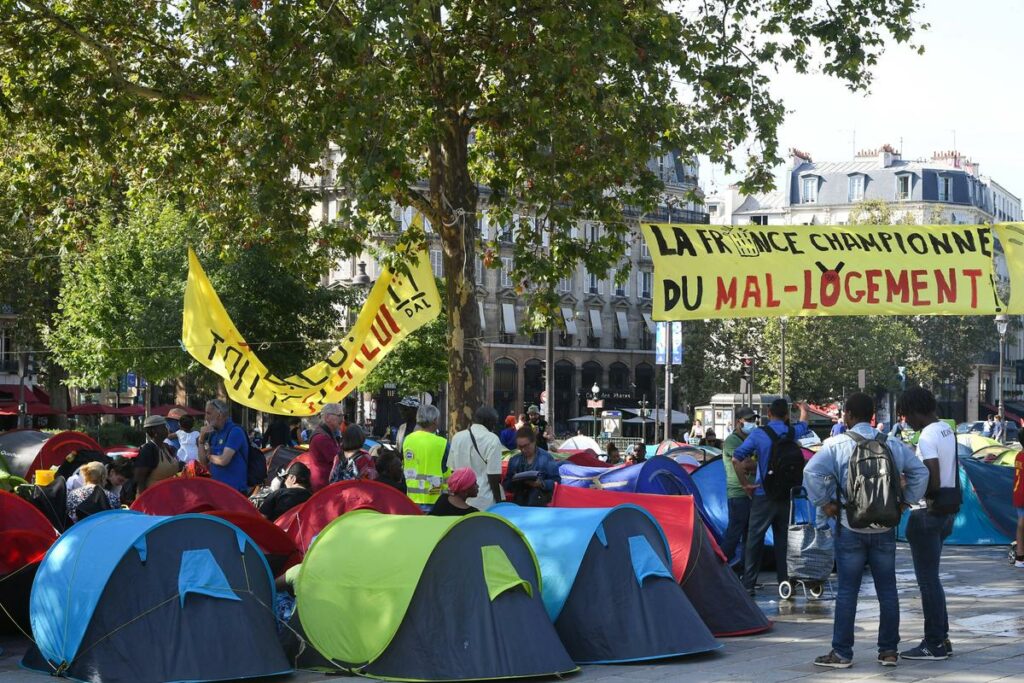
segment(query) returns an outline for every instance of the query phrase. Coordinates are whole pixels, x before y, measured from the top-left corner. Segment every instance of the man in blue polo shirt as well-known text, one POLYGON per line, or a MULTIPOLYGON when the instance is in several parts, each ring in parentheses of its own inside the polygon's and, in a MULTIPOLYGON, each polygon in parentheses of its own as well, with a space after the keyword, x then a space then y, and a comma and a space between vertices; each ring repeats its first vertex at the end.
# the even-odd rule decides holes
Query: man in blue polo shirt
POLYGON ((247 474, 248 440, 243 429, 231 421, 229 407, 223 400, 215 399, 207 402, 205 410, 205 422, 198 440, 199 461, 210 469, 212 478, 248 495, 247 474))
POLYGON ((752 495, 744 557, 743 584, 753 596, 761 564, 765 535, 768 528, 772 528, 778 582, 788 580, 786 557, 787 535, 789 520, 789 501, 774 501, 766 496, 761 485, 769 468, 773 440, 765 430, 771 430, 778 435, 784 435, 792 425, 796 440, 809 433, 806 403, 797 403, 800 410, 799 422, 789 425, 789 405, 785 399, 779 398, 772 403, 768 411, 769 421, 766 426, 755 429, 733 453, 733 459, 740 485, 752 495), (750 482, 745 468, 738 466, 751 456, 757 456, 757 465, 754 482, 750 482))

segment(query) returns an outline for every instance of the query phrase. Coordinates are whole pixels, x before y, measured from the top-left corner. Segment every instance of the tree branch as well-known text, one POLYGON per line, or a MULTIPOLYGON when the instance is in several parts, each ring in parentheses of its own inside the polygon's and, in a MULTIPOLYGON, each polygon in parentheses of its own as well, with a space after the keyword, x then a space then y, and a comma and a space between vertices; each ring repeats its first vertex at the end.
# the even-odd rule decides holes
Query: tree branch
POLYGON ((157 100, 212 101, 212 96, 185 91, 173 92, 165 91, 138 83, 129 79, 123 68, 108 47, 94 39, 65 18, 61 16, 42 3, 35 0, 22 0, 26 5, 45 17, 61 31, 74 38, 97 54, 104 63, 116 83, 126 92, 146 99, 157 100))

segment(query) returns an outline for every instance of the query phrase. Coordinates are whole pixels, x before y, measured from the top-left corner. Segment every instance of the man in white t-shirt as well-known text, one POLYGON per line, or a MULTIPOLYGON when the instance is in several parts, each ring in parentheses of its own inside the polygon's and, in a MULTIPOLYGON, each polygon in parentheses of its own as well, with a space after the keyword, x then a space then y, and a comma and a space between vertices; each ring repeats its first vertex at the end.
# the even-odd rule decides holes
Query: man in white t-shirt
POLYGON ((502 445, 495 431, 499 419, 495 409, 483 405, 475 413, 473 422, 468 429, 456 433, 450 440, 445 471, 453 471, 459 468, 469 467, 476 473, 479 492, 477 496, 466 500, 469 505, 483 511, 503 499, 500 485, 502 469, 502 445))
POLYGON ((933 394, 924 388, 917 387, 904 391, 899 400, 898 410, 914 430, 920 432, 916 453, 930 472, 924 501, 911 512, 906 529, 906 536, 910 545, 915 573, 920 588, 924 620, 924 638, 919 646, 901 653, 902 658, 915 660, 943 660, 948 658, 952 649, 948 636, 949 627, 945 594, 939 576, 939 569, 943 543, 952 531, 955 514, 937 509, 936 498, 942 489, 957 489, 959 473, 956 451, 956 440, 953 428, 936 416, 937 405, 933 394))

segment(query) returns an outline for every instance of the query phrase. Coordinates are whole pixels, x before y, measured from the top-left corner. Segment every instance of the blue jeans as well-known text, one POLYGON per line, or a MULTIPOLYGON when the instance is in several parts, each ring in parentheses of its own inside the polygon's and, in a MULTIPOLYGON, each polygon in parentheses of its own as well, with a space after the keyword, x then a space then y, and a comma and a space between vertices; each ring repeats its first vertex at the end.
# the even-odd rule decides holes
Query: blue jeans
POLYGON ((780 583, 789 579, 786 561, 790 501, 774 501, 763 495, 756 495, 752 498, 744 555, 744 567, 743 584, 749 591, 755 588, 760 568, 764 546, 764 539, 768 528, 772 527, 777 579, 780 583))
POLYGON ((896 652, 900 640, 899 633, 900 614, 895 572, 895 557, 896 541, 895 528, 883 533, 871 534, 856 532, 837 524, 835 548, 838 580, 832 648, 840 656, 846 659, 852 659, 857 605, 865 564, 869 564, 880 608, 879 627, 877 643, 879 652, 896 652))
POLYGON ((942 646, 948 635, 948 618, 945 594, 939 578, 939 569, 943 542, 952 532, 954 515, 935 515, 924 509, 911 511, 906 528, 906 536, 910 546, 916 578, 920 589, 924 621, 924 640, 930 647, 942 646))
POLYGON ((739 566, 743 567, 743 545, 747 536, 747 530, 752 502, 750 496, 745 496, 728 498, 728 525, 724 535, 721 549, 730 563, 735 559, 739 566))

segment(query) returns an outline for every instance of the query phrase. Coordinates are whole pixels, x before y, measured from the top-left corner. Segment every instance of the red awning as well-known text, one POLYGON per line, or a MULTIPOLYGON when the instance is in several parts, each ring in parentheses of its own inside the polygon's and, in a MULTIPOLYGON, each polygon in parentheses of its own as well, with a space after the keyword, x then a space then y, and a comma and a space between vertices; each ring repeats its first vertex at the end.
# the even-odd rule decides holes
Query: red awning
POLYGON ((116 414, 117 409, 111 406, 100 405, 100 404, 87 403, 75 406, 68 410, 68 415, 95 415, 116 414))
POLYGON ((112 409, 110 414, 122 416, 141 416, 145 415, 145 406, 139 405, 130 405, 112 409))
POLYGON ((151 414, 156 415, 167 416, 170 410, 177 408, 185 411, 189 415, 196 417, 205 415, 203 411, 186 406, 173 405, 167 404, 163 404, 153 407, 151 410, 151 414))

